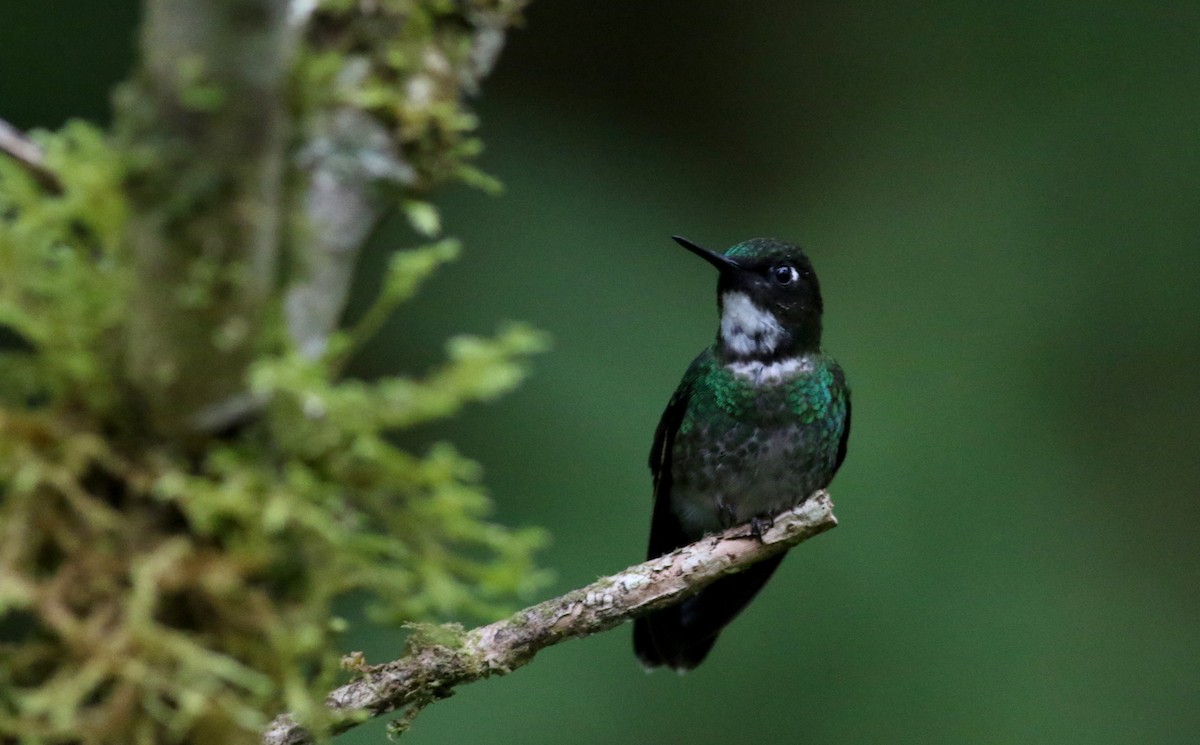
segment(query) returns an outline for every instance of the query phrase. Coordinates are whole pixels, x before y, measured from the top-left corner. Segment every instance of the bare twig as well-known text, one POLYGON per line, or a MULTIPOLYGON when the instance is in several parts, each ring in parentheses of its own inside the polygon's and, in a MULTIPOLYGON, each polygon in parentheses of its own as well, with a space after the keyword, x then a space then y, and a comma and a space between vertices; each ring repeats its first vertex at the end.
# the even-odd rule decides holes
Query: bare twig
MULTIPOLYGON (((456 686, 491 676, 506 674, 528 663, 540 650, 557 643, 611 629, 633 618, 680 601, 724 575, 735 573, 837 525, 828 493, 822 490, 811 496, 804 504, 777 517, 760 539, 750 536, 747 526, 738 526, 563 595, 525 609, 504 620, 455 635, 452 643, 413 642, 406 657, 369 668, 362 677, 331 692, 325 702, 338 716, 349 716, 347 728, 358 718, 382 715, 410 705, 419 706, 447 695, 456 686)), ((313 740, 291 717, 285 714, 276 720, 262 738, 264 745, 306 745, 313 740)))
POLYGON ((61 184, 56 174, 46 166, 44 155, 40 147, 7 121, 0 119, 0 152, 16 161, 47 190, 58 194, 62 189, 61 184))

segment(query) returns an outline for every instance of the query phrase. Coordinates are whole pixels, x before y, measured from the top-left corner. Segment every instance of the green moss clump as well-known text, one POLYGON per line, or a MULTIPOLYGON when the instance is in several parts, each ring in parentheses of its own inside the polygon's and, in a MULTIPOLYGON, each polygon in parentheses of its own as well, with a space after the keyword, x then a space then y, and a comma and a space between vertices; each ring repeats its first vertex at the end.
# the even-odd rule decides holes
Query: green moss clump
POLYGON ((37 352, 0 356, 0 402, 18 404, 35 395, 49 397, 65 407, 107 414, 119 400, 116 376, 123 299, 129 291, 129 267, 121 253, 121 238, 126 212, 120 189, 120 156, 108 147, 101 132, 81 122, 69 123, 58 136, 41 138, 48 166, 57 174, 63 187, 60 194, 47 194, 10 160, 0 158, 0 324, 37 352))
MULTIPOLYGON (((503 326, 494 337, 459 336, 448 341, 446 362, 424 374, 365 381, 344 379, 339 373, 350 355, 436 268, 458 256, 459 246, 449 239, 396 253, 376 303, 357 326, 335 334, 321 359, 304 357, 289 344, 278 306, 264 315, 259 355, 247 371, 246 396, 254 417, 224 431, 171 442, 151 435, 127 363, 132 265, 126 232, 128 169, 153 166, 113 147, 100 129, 77 123, 38 138, 63 190, 49 195, 13 164, 0 157, 0 326, 8 342, 0 350, 0 742, 67 743, 254 743, 271 717, 286 710, 319 733, 331 725, 321 699, 340 674, 337 636, 347 625, 331 611, 337 598, 366 596, 374 621, 396 623, 466 616, 493 617, 546 578, 532 561, 545 536, 538 530, 512 530, 488 521, 491 503, 480 482, 480 468, 445 442, 415 454, 393 444, 394 431, 456 413, 463 405, 500 396, 524 380, 527 356, 546 347, 544 336, 522 325, 503 326)), ((467 134, 475 124, 458 102, 471 62, 463 11, 509 20, 521 3, 410 3, 383 0, 377 12, 401 23, 402 34, 377 44, 355 85, 301 86, 314 96, 305 106, 354 105, 387 122, 420 177, 401 198, 417 232, 437 233, 437 215, 417 192, 447 177, 487 183, 467 162, 479 145, 467 134), (433 77, 427 106, 413 106, 421 75, 433 77)), ((315 27, 327 42, 310 47, 299 76, 313 82, 353 65, 370 25, 336 2, 325 2, 315 27)), ((216 303, 218 298, 179 291, 179 302, 216 303)))

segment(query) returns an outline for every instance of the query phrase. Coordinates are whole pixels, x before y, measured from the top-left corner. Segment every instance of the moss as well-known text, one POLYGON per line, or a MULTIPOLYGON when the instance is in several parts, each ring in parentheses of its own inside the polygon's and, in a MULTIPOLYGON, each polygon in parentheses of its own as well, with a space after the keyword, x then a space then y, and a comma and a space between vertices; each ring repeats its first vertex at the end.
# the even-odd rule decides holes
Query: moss
POLYGON ((0 324, 29 344, 32 353, 7 355, 2 364, 14 374, 8 385, 0 386, 0 400, 18 404, 35 397, 51 398, 65 407, 109 413, 118 400, 115 353, 122 319, 123 300, 129 289, 129 267, 120 245, 126 212, 119 185, 121 171, 119 155, 108 147, 101 131, 80 122, 71 122, 56 137, 40 136, 48 166, 58 174, 62 187, 61 194, 46 194, 10 161, 0 159, 0 324))
POLYGON ((410 632, 406 644, 406 654, 414 654, 423 648, 434 647, 442 647, 449 650, 459 650, 464 646, 466 630, 459 624, 453 624, 409 623, 404 626, 410 632))
MULTIPOLYGON (((162 166, 145 150, 128 151, 96 127, 73 122, 56 133, 37 136, 63 190, 49 195, 15 166, 0 158, 0 323, 19 344, 0 353, 0 741, 116 743, 257 742, 259 729, 283 709, 319 731, 330 724, 321 697, 341 674, 336 640, 347 624, 332 614, 333 602, 350 594, 370 597, 370 618, 387 623, 502 614, 512 599, 543 583, 532 557, 545 538, 539 530, 513 530, 487 521, 491 503, 480 481, 480 468, 445 442, 414 453, 395 446, 390 434, 508 392, 525 378, 527 356, 546 347, 543 336, 520 324, 503 327, 492 337, 459 336, 448 341, 446 361, 431 371, 362 382, 340 376, 346 360, 439 266, 456 258, 460 247, 449 239, 397 253, 374 307, 357 327, 338 333, 323 359, 305 359, 287 341, 277 297, 252 330, 221 325, 215 348, 235 347, 247 332, 262 339, 244 383, 259 415, 250 422, 185 444, 150 435, 127 365, 132 263, 128 248, 130 173, 148 174, 162 166)), ((460 94, 474 83, 469 41, 475 29, 462 14, 486 13, 496 24, 511 21, 522 3, 385 2, 364 18, 357 3, 324 2, 297 74, 299 115, 333 105, 357 105, 386 121, 420 178, 400 200, 419 233, 439 232, 437 212, 419 193, 447 178, 486 183, 468 161, 479 148, 460 94), (368 65, 352 86, 339 78, 362 58, 368 65)), ((175 301, 202 308, 221 303, 212 267, 198 261, 188 283, 173 289, 175 301)), ((421 625, 413 641, 454 649, 462 633, 421 625)), ((185 221, 195 205, 166 201, 163 226, 185 221)))

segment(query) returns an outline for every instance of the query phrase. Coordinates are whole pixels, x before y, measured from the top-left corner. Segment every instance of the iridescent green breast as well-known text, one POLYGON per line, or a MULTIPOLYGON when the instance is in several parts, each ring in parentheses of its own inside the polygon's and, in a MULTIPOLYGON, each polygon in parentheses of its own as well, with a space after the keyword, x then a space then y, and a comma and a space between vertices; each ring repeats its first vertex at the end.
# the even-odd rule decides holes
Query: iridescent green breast
POLYGON ((827 486, 836 470, 838 450, 846 419, 847 391, 841 369, 833 359, 818 353, 774 364, 750 363, 722 364, 710 349, 696 359, 684 380, 690 395, 672 450, 673 505, 685 524, 700 532, 783 510, 800 502, 813 491, 827 486))
POLYGON ((696 359, 685 377, 684 385, 690 387, 691 397, 680 430, 681 434, 700 423, 724 422, 729 425, 744 423, 765 426, 796 422, 808 424, 830 421, 834 423, 844 414, 846 388, 841 369, 831 357, 817 354, 770 364, 751 362, 721 364, 710 349, 696 359))

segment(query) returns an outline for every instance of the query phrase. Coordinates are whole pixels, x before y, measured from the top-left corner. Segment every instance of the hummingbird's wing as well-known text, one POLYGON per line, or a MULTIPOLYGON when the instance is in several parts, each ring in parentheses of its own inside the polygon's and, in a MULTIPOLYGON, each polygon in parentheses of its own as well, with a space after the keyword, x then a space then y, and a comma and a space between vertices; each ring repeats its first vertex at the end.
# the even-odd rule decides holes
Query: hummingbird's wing
MULTIPOLYGON (((654 506, 647 558, 653 559, 690 542, 670 504, 672 479, 671 472, 671 460, 675 437, 687 408, 691 393, 689 376, 685 375, 684 380, 674 394, 660 419, 649 455, 649 464, 653 482, 654 506)), ((679 625, 675 609, 671 608, 634 620, 634 647, 636 655, 646 668, 655 668, 671 662, 659 649, 658 637, 666 639, 677 635, 679 625)))
POLYGON ((685 533, 671 506, 672 473, 671 464, 675 439, 691 398, 691 375, 687 374, 672 397, 660 419, 649 456, 649 465, 652 475, 655 504, 653 513, 647 559, 656 558, 692 541, 685 533))

